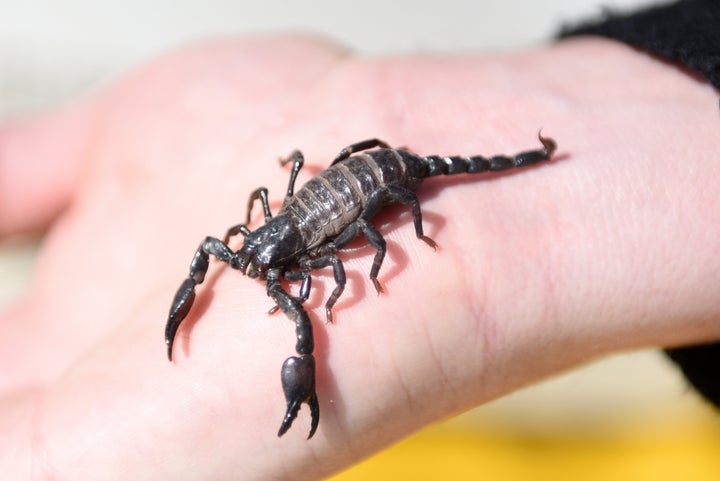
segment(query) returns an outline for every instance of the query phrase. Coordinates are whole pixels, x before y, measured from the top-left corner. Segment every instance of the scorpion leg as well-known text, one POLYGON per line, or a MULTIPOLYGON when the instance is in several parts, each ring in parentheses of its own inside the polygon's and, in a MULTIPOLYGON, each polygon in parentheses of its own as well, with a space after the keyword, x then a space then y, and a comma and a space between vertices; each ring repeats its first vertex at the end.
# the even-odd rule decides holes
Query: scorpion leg
POLYGON ((394 185, 389 185, 374 191, 368 196, 366 204, 358 219, 350 225, 334 239, 333 243, 336 249, 339 249, 354 239, 361 230, 368 241, 377 251, 373 261, 369 277, 378 293, 384 292, 377 278, 386 253, 386 242, 380 233, 369 221, 382 207, 387 201, 411 204, 414 224, 417 237, 435 249, 437 245, 433 240, 423 234, 422 218, 418 197, 413 191, 394 185))
POLYGON ((297 343, 296 348, 297 356, 288 357, 283 364, 281 371, 281 381, 287 405, 286 412, 277 435, 282 436, 291 426, 298 413, 302 403, 308 403, 311 413, 311 427, 308 440, 315 434, 319 421, 319 405, 317 395, 315 391, 315 363, 313 355, 314 345, 311 322, 307 312, 299 301, 285 291, 280 284, 280 277, 281 273, 279 269, 270 269, 267 274, 267 292, 289 319, 295 322, 297 343))
MULTIPOLYGON (((295 299, 302 304, 308 299, 311 288, 311 278, 310 271, 333 265, 333 273, 336 285, 325 305, 327 323, 333 323, 332 309, 339 297, 343 293, 346 283, 346 277, 342 261, 334 254, 328 254, 314 259, 306 258, 301 259, 298 263, 302 270, 291 270, 283 272, 283 277, 288 280, 293 281, 302 280, 299 294, 295 299)), ((277 304, 269 310, 269 314, 273 314, 280 309, 277 304)))
POLYGON ((248 200, 246 221, 245 224, 249 224, 251 217, 251 213, 253 206, 255 200, 260 199, 263 208, 265 221, 267 223, 272 217, 269 206, 268 193, 267 188, 263 187, 259 187, 259 188, 252 192, 248 200))
POLYGON ((390 185, 386 187, 387 194, 392 201, 404 204, 411 204, 414 226, 417 238, 423 241, 436 250, 437 244, 432 239, 424 235, 422 223, 422 216, 417 195, 411 190, 395 185, 390 185))
POLYGON ((165 330, 165 342, 167 346, 168 359, 172 362, 172 350, 176 333, 181 323, 189 312, 195 298, 195 286, 203 282, 209 266, 209 255, 212 255, 235 268, 235 255, 225 243, 216 238, 206 237, 197 249, 190 266, 189 276, 180 286, 172 302, 165 330))
POLYGON ((296 298, 300 303, 304 303, 309 297, 310 292, 311 288, 311 277, 309 271, 305 269, 300 270, 294 270, 287 271, 283 273, 283 277, 288 280, 293 281, 301 280, 302 282, 299 294, 296 298))
POLYGON ((387 193, 385 189, 381 188, 372 192, 368 197, 364 208, 357 220, 344 229, 333 241, 334 247, 340 249, 354 239, 357 235, 359 231, 362 231, 366 239, 377 251, 374 258, 369 277, 373 284, 378 294, 382 293, 383 289, 377 278, 380 269, 386 253, 386 242, 380 233, 369 221, 383 206, 387 193))
MULTIPOLYGON (((304 270, 289 270, 284 272, 283 276, 286 280, 293 281, 303 280, 302 281, 299 294, 295 299, 302 304, 309 298, 311 287, 311 277, 308 270, 302 269, 304 270)), ((267 313, 271 315, 275 313, 279 310, 279 306, 276 303, 267 313)))
POLYGON ((304 157, 300 150, 294 150, 289 157, 280 160, 281 167, 292 161, 293 163, 291 173, 284 203, 286 203, 294 194, 294 187, 299 171, 303 167, 304 163, 304 157))
POLYGON ((245 224, 238 224, 228 229, 222 241, 226 244, 229 242, 230 238, 240 233, 245 237, 250 233, 250 231, 245 224))
POLYGON ((333 269, 333 273, 336 284, 335 288, 326 302, 325 308, 326 312, 326 318, 328 323, 333 323, 332 309, 333 307, 344 290, 346 283, 346 277, 342 261, 333 253, 310 260, 305 261, 301 263, 301 267, 310 270, 322 268, 332 265, 333 269))
POLYGON ((269 206, 268 192, 266 187, 260 187, 251 193, 248 201, 246 219, 245 223, 236 225, 228 229, 222 241, 227 244, 230 238, 240 233, 244 236, 247 236, 250 232, 246 225, 250 223, 252 210, 255 200, 260 199, 263 208, 265 221, 266 222, 272 218, 272 215, 269 206))
POLYGON ((373 148, 377 147, 384 148, 390 148, 390 146, 385 142, 376 138, 375 138, 359 142, 343 148, 333 161, 331 164, 331 166, 341 161, 347 159, 351 155, 356 152, 373 148))
POLYGON ((383 289, 377 278, 380 269, 386 253, 386 242, 380 233, 375 227, 365 221, 359 221, 359 225, 365 237, 368 241, 377 251, 375 255, 369 276, 378 294, 382 293, 383 289))

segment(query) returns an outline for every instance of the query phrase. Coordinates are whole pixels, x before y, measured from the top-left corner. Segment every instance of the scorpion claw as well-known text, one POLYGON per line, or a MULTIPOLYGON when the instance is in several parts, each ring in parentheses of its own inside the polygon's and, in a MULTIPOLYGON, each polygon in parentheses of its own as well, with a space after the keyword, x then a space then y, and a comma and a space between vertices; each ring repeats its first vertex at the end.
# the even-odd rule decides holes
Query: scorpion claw
POLYGON ((280 438, 291 426, 298 413, 302 403, 308 403, 311 413, 311 428, 308 436, 308 440, 315 434, 319 421, 319 405, 317 395, 315 391, 315 365, 314 358, 310 353, 287 358, 281 369, 281 381, 287 404, 287 409, 278 433, 280 438))
POLYGON ((167 350, 168 360, 172 361, 172 352, 175 335, 181 323, 188 313, 195 299, 195 294, 194 289, 197 282, 192 278, 188 278, 183 283, 178 290, 172 303, 165 329, 165 342, 167 346, 167 350))

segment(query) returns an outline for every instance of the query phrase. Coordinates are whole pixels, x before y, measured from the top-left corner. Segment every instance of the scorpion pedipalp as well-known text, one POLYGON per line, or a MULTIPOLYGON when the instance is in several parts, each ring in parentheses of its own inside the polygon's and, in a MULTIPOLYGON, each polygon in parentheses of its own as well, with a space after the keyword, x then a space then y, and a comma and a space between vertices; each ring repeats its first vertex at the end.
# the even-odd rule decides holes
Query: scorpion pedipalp
POLYGON ((237 266, 238 257, 225 243, 214 237, 206 237, 198 248, 191 263, 189 275, 178 289, 171 305, 165 330, 165 340, 168 358, 172 362, 172 353, 174 341, 178 328, 189 312, 195 299, 195 287, 203 282, 209 266, 209 256, 212 255, 223 261, 237 266))
POLYGON ((277 269, 268 271, 267 286, 268 295, 275 300, 278 307, 296 324, 296 344, 295 348, 297 356, 288 357, 281 368, 281 381, 287 404, 287 409, 277 436, 281 436, 289 429, 297 415, 302 404, 307 402, 311 411, 311 428, 308 439, 314 435, 319 421, 319 405, 315 387, 315 361, 313 356, 314 344, 312 324, 309 317, 300 300, 288 294, 280 284, 280 273, 277 269))

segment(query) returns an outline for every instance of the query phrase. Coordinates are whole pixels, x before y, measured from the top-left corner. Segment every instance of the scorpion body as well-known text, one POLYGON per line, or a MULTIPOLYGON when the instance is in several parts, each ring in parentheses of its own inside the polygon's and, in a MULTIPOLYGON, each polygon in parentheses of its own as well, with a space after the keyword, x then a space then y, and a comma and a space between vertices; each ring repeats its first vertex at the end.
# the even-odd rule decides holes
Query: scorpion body
POLYGON ((542 148, 522 152, 513 156, 495 156, 488 158, 481 156, 419 156, 405 149, 392 149, 384 142, 373 138, 343 148, 331 164, 294 193, 294 184, 304 161, 301 151, 295 151, 287 158, 281 161, 282 165, 292 162, 292 170, 283 206, 274 218, 270 212, 267 190, 263 187, 254 191, 249 198, 246 221, 229 229, 224 238, 206 237, 198 248, 191 263, 189 275, 179 288, 172 303, 165 331, 168 358, 172 360, 173 341, 181 322, 187 315, 194 301, 196 285, 203 282, 211 255, 250 277, 265 280, 267 294, 276 302, 271 312, 280 309, 296 324, 296 356, 289 357, 281 368, 281 381, 287 404, 286 412, 278 433, 281 437, 290 427, 303 403, 307 403, 311 411, 311 427, 308 439, 314 435, 319 422, 319 405, 315 387, 314 345, 311 321, 303 305, 310 292, 312 270, 332 266, 336 285, 325 305, 327 321, 332 323, 332 308, 345 288, 346 278, 342 262, 336 253, 361 232, 376 251, 369 276, 379 294, 383 290, 377 279, 386 251, 386 242, 370 221, 386 204, 399 203, 411 206, 416 236, 435 249, 435 242, 424 235, 418 198, 414 191, 426 177, 504 170, 531 165, 550 159, 557 146, 553 140, 538 134, 542 148), (266 223, 252 232, 247 226, 250 222, 252 206, 259 198, 263 208, 266 223), (299 297, 291 296, 281 285, 281 279, 301 282, 299 297), (245 236, 243 246, 235 252, 228 245, 229 238, 238 234, 245 236))

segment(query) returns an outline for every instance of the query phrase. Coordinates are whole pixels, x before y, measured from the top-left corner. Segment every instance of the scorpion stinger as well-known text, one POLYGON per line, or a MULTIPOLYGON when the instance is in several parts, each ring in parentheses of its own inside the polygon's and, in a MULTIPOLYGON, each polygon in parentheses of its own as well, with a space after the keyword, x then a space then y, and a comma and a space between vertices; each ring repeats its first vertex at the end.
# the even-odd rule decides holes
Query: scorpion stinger
POLYGON ((277 435, 282 436, 291 426, 303 403, 310 405, 311 427, 308 439, 313 436, 318 426, 320 411, 315 386, 314 344, 311 320, 303 305, 310 293, 311 271, 332 266, 336 286, 325 304, 327 321, 332 322, 332 309, 347 284, 344 266, 337 253, 361 232, 376 251, 369 277, 378 292, 382 291, 378 278, 386 250, 386 243, 381 234, 371 223, 372 218, 388 204, 399 203, 411 206, 416 237, 435 248, 435 242, 423 233, 421 209, 415 190, 425 178, 440 175, 470 174, 525 167, 549 160, 556 149, 555 141, 538 133, 541 148, 522 152, 512 156, 498 155, 488 158, 481 156, 419 156, 405 149, 392 149, 383 141, 371 139, 353 144, 341 150, 329 167, 312 178, 295 193, 294 185, 304 161, 303 155, 297 150, 281 162, 282 166, 292 161, 293 165, 283 206, 275 217, 271 215, 266 188, 261 187, 251 194, 245 223, 229 228, 223 241, 209 236, 199 246, 191 263, 189 276, 180 286, 172 303, 165 331, 168 356, 172 361, 172 346, 179 325, 189 312, 195 298, 195 287, 204 281, 211 255, 250 277, 266 280, 266 293, 276 302, 273 310, 280 309, 296 325, 296 355, 285 360, 281 371, 281 382, 286 400, 286 412, 277 435), (266 223, 252 232, 246 227, 254 201, 260 199, 266 223), (299 297, 292 297, 281 285, 281 279, 302 282, 299 297), (239 233, 244 236, 243 247, 233 252, 227 245, 229 238, 239 233))

